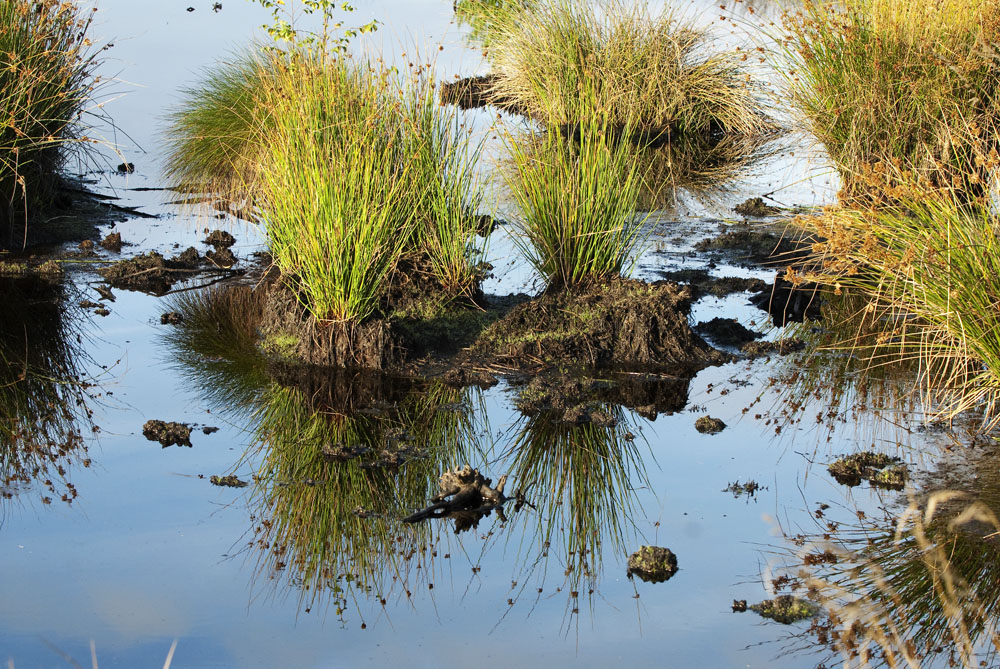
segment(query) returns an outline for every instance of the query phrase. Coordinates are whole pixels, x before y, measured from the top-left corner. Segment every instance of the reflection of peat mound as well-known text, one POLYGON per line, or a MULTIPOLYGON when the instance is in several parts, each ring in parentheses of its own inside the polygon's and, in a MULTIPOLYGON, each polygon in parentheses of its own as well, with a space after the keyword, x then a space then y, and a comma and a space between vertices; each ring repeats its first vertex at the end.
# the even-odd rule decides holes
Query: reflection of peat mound
POLYGON ((644 417, 652 419, 661 413, 669 415, 687 406, 690 380, 695 372, 691 370, 690 375, 666 376, 656 375, 614 374, 606 379, 597 379, 551 371, 533 376, 530 381, 519 389, 515 405, 525 415, 532 416, 544 413, 552 419, 575 424, 587 422, 609 425, 614 423, 606 409, 607 405, 619 405, 632 409, 644 417))

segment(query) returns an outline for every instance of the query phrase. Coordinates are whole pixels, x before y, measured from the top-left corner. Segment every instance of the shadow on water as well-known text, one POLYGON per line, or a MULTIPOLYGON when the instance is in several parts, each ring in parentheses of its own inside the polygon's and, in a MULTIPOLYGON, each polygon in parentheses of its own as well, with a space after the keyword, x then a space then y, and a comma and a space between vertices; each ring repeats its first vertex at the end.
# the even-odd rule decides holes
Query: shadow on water
POLYGON ((0 278, 0 404, 0 490, 4 499, 11 499, 34 483, 39 485, 43 503, 49 503, 56 497, 70 503, 78 493, 67 477, 69 465, 77 460, 89 466, 82 432, 93 429, 87 404, 89 383, 82 377, 81 362, 83 355, 79 325, 69 304, 69 293, 61 280, 31 277, 0 278))

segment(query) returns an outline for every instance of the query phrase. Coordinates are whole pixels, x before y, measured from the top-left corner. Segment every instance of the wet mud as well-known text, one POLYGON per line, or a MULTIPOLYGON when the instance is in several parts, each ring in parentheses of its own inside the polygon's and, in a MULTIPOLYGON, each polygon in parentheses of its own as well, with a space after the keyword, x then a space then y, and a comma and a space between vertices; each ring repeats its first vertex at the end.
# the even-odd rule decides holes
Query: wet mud
POLYGON ((193 246, 169 259, 154 251, 128 259, 124 259, 97 271, 112 287, 143 292, 159 296, 168 293, 175 283, 191 279, 203 271, 213 269, 193 246))
POLYGON ((159 420, 149 420, 143 426, 143 434, 147 440, 159 442, 163 448, 175 445, 181 446, 192 447, 190 439, 192 429, 189 425, 176 422, 167 422, 159 420))
POLYGON ((652 546, 643 546, 638 550, 630 555, 628 561, 627 576, 631 578, 635 576, 646 582, 653 583, 662 583, 674 576, 678 568, 677 556, 667 548, 652 546))

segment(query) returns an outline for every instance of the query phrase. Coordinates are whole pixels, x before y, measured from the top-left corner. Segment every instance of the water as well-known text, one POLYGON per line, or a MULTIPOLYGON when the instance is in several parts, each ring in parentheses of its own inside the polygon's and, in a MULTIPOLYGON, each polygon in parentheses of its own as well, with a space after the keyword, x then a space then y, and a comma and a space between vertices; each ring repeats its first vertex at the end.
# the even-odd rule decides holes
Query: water
MULTIPOLYGON (((86 390, 95 431, 82 419, 86 448, 58 457, 47 473, 4 488, 0 548, 0 656, 19 668, 85 665, 94 647, 100 667, 151 666, 163 661, 175 639, 174 666, 223 667, 449 666, 488 662, 525 666, 671 665, 799 667, 831 655, 805 635, 808 622, 788 627, 731 609, 732 600, 760 601, 771 596, 770 580, 794 548, 782 535, 823 532, 823 523, 906 503, 903 494, 840 486, 825 472, 825 462, 875 443, 898 453, 916 473, 938 470, 954 432, 915 432, 909 415, 898 416, 903 428, 888 429, 868 412, 837 417, 832 431, 812 418, 827 404, 804 396, 801 423, 785 422, 789 387, 769 383, 795 362, 766 358, 705 369, 688 381, 685 408, 650 420, 626 408, 606 407, 620 422, 613 428, 570 427, 517 412, 512 388, 396 392, 394 411, 338 419, 313 415, 305 398, 271 383, 264 374, 220 362, 214 366, 188 365, 159 322, 164 300, 118 290, 106 319, 69 310, 49 334, 74 343, 65 355, 96 385, 86 390), (438 472, 466 462, 495 479, 506 472, 535 507, 484 518, 472 531, 455 536, 450 520, 409 527, 377 513, 379 504, 418 507, 434 492, 438 472), (384 443, 403 425, 423 456, 389 476, 304 455, 308 422, 370 446, 384 443), (626 578, 627 554, 646 543, 670 547, 681 569, 671 580, 655 585, 626 578), (214 434, 193 433, 193 448, 163 448, 141 436, 142 424, 153 418, 220 428, 214 434), (232 472, 247 481, 264 468, 276 474, 271 484, 236 489, 211 486, 208 477, 232 472), (697 433, 694 419, 709 413, 729 426, 717 436, 697 433), (753 480, 764 486, 752 498, 723 491, 730 483, 753 480), (283 553, 255 541, 286 530, 283 553), (69 504, 58 499, 67 489, 58 466, 79 495, 69 504), (333 475, 347 471, 365 486, 340 485, 333 475), (323 528, 328 515, 355 529, 323 528), (315 563, 323 539, 339 541, 315 563)), ((204 228, 220 222, 164 203, 170 194, 129 189, 161 186, 162 116, 201 69, 244 45, 268 16, 250 3, 228 0, 217 14, 200 0, 192 13, 182 4, 103 0, 93 37, 115 43, 105 70, 127 94, 107 104, 127 159, 138 164, 135 175, 95 174, 97 185, 162 218, 118 224, 133 253, 197 244, 204 228)), ((649 244, 637 264, 637 275, 655 279, 658 271, 707 266, 707 259, 692 254, 693 241, 715 233, 719 216, 748 195, 777 191, 791 204, 810 206, 830 200, 832 186, 822 169, 785 152, 714 204, 697 202, 651 221, 649 244)), ((384 1, 363 10, 386 21, 375 42, 387 56, 401 57, 407 43, 444 44, 436 63, 443 73, 471 74, 484 68, 479 55, 464 46, 446 1, 384 1)), ((493 293, 532 289, 533 281, 500 235, 489 248, 498 276, 486 288, 493 293)), ((766 316, 737 294, 696 303, 694 321, 724 315, 762 326, 766 316)), ((252 228, 229 220, 241 258, 260 246, 260 235, 252 228)), ((712 267, 713 275, 771 278, 772 273, 723 261, 712 267)), ((81 264, 66 282, 93 300, 93 270, 81 264)))

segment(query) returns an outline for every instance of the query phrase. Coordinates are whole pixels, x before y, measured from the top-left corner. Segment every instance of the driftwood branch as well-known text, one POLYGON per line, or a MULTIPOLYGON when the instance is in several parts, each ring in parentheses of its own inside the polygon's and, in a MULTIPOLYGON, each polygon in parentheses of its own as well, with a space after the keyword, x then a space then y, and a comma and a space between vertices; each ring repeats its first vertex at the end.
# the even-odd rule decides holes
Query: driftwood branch
POLYGON ((476 526, 481 518, 496 510, 501 520, 505 520, 502 507, 510 499, 504 493, 507 475, 501 476, 496 485, 492 485, 491 479, 485 477, 467 464, 464 468, 446 472, 439 479, 440 492, 432 497, 430 505, 404 518, 402 522, 413 523, 432 518, 453 517, 456 522, 456 533, 476 526))

